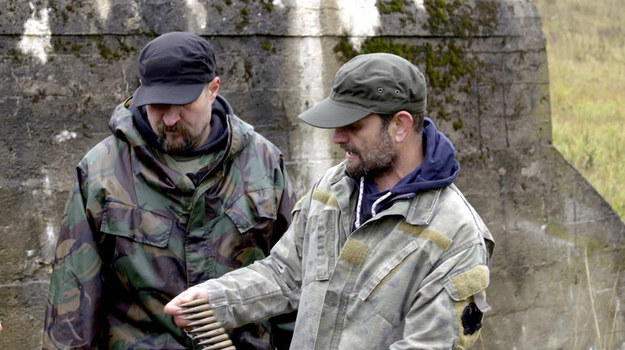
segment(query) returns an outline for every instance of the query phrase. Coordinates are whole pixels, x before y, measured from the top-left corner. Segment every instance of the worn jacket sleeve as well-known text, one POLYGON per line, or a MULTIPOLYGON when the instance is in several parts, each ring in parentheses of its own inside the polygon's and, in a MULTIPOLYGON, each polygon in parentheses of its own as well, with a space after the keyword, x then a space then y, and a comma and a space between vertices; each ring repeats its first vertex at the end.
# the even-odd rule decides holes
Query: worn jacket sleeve
POLYGON ((276 242, 286 231, 291 224, 292 214, 296 199, 294 187, 292 181, 291 181, 284 163, 284 159, 281 154, 279 158, 280 170, 275 176, 274 181, 279 184, 275 187, 281 187, 283 189, 278 200, 279 205, 278 206, 274 230, 276 239, 272 242, 272 247, 276 242))
POLYGON ((488 254, 483 244, 477 243, 462 247, 452 252, 424 279, 416 293, 405 320, 404 338, 393 344, 390 348, 395 350, 404 349, 426 349, 430 350, 443 349, 469 349, 479 337, 482 319, 482 312, 486 312, 489 308, 485 301, 485 290, 489 283, 488 254))
POLYGON ((209 292, 209 300, 217 318, 228 328, 238 327, 247 323, 265 319, 277 315, 293 311, 298 308, 302 276, 302 257, 301 252, 303 227, 306 219, 302 213, 298 202, 293 211, 293 221, 285 233, 272 249, 269 256, 247 267, 233 271, 217 279, 208 280, 201 285, 209 292))
POLYGON ((88 204, 86 170, 80 164, 77 168, 75 181, 62 222, 56 249, 44 326, 43 349, 64 349, 95 348, 96 331, 100 330, 99 311, 101 303, 102 273, 102 260, 94 222, 89 213, 88 204))

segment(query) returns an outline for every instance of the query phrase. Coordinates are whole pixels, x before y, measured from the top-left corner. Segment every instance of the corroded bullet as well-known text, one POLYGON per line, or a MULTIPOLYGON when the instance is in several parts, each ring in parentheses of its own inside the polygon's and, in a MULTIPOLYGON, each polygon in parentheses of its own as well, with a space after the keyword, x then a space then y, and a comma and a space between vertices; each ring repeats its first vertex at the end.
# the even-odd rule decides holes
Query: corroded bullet
POLYGON ((228 334, 223 327, 222 323, 217 321, 207 299, 200 299, 182 304, 182 312, 187 320, 192 320, 188 325, 193 328, 190 332, 193 338, 199 341, 198 345, 203 346, 203 350, 236 350, 228 334))
POLYGON ((189 308, 194 306, 203 305, 205 304, 208 305, 208 300, 206 299, 196 299, 189 302, 181 304, 180 306, 183 308, 189 308))
POLYGON ((201 319, 214 316, 213 315, 213 311, 211 310, 206 310, 208 311, 204 311, 195 313, 186 313, 184 314, 188 314, 185 318, 188 320, 192 320, 201 319))
POLYGON ((182 312, 186 314, 195 313, 205 311, 212 311, 212 310, 208 304, 204 304, 193 307, 191 307, 183 309, 182 312))

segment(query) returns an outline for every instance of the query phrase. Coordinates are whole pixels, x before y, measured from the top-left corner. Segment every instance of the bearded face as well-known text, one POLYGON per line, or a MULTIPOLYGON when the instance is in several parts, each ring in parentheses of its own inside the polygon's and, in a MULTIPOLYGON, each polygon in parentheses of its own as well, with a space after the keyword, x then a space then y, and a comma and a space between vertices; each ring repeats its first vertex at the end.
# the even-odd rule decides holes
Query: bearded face
POLYGON ((152 129, 158 137, 158 141, 163 150, 167 152, 179 152, 194 149, 202 146, 206 141, 210 132, 210 122, 212 118, 212 104, 216 95, 216 90, 213 93, 209 88, 205 88, 197 99, 190 103, 183 105, 156 104, 146 105, 147 116, 152 129))
POLYGON ((392 141, 387 128, 381 128, 378 133, 371 141, 366 140, 362 146, 357 146, 353 144, 342 144, 341 147, 348 153, 346 171, 349 177, 358 178, 364 176, 374 176, 386 173, 393 169, 396 163, 398 155, 396 150, 394 149, 392 141))
POLYGON ((155 131, 158 138, 158 141, 162 148, 168 152, 178 152, 190 150, 195 148, 202 143, 205 130, 208 126, 206 123, 201 130, 194 130, 180 122, 179 122, 171 126, 168 126, 163 123, 158 124, 155 131))

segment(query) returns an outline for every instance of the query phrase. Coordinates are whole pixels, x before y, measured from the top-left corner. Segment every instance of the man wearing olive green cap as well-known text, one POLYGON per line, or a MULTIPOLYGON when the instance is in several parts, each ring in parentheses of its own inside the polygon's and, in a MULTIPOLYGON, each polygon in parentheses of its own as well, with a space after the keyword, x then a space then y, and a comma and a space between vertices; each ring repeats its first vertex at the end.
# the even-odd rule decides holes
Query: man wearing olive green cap
POLYGON ((346 159, 326 172, 296 205, 292 225, 272 250, 270 256, 247 267, 189 289, 172 300, 165 309, 179 326, 185 327, 189 324, 180 313, 180 304, 197 298, 208 298, 215 315, 227 328, 297 309, 298 313, 291 349, 465 349, 471 347, 479 336, 484 312, 490 310, 485 298, 485 290, 489 284, 489 262, 495 245, 490 232, 453 182, 460 170, 452 144, 425 115, 427 97, 425 79, 416 66, 401 57, 383 53, 356 56, 335 74, 330 97, 298 116, 305 122, 316 127, 334 129, 333 141, 346 151, 346 159))

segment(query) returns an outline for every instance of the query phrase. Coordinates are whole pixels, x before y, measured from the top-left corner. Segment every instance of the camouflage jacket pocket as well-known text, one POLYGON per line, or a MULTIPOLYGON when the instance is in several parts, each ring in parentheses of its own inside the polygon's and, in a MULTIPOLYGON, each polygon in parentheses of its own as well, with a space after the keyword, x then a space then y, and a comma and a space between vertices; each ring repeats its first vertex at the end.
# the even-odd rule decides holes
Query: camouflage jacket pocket
POLYGON ((162 248, 166 247, 168 243, 173 224, 173 220, 158 214, 139 208, 121 203, 109 201, 105 203, 100 230, 105 233, 128 238, 140 243, 162 248))
POLYGON ((277 209, 275 191, 271 188, 267 188, 249 192, 239 198, 225 210, 226 215, 230 218, 240 233, 245 233, 267 221, 272 221, 276 219, 277 215, 277 209))
MULTIPOLYGON (((403 246, 396 253, 388 252, 388 258, 383 265, 379 267, 360 291, 358 296, 360 300, 365 301, 374 295, 389 279, 396 274, 400 281, 409 281, 412 269, 406 269, 406 271, 399 271, 406 258, 419 248, 418 242, 412 241, 403 246)), ((389 295, 394 292, 397 285, 394 286, 384 293, 384 297, 392 296, 388 299, 402 299, 397 295, 389 295)))

